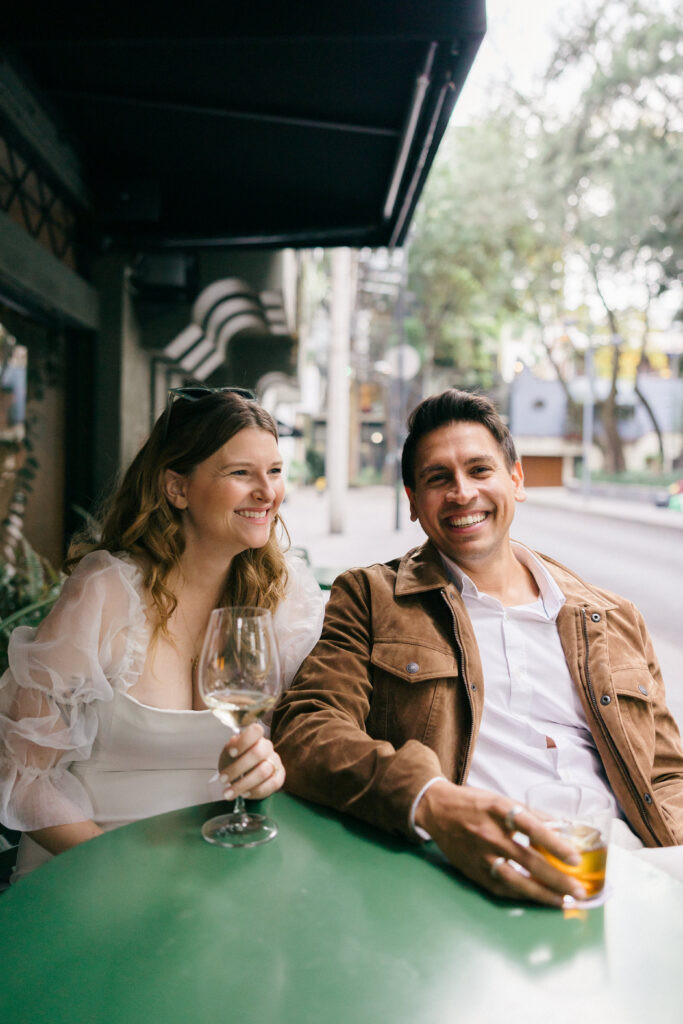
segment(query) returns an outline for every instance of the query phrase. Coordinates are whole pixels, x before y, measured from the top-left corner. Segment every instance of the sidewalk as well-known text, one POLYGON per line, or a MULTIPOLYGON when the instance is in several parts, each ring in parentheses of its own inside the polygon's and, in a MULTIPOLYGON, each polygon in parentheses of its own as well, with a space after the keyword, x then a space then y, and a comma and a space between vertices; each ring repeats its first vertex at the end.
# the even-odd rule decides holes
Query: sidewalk
POLYGON ((602 517, 641 523, 667 529, 683 531, 683 513, 640 502, 605 498, 593 495, 586 497, 580 493, 561 488, 527 488, 527 501, 531 504, 542 505, 577 511, 602 517))
POLYGON ((424 534, 419 524, 410 522, 408 502, 402 491, 400 501, 400 531, 395 531, 395 492, 387 485, 348 489, 346 497, 345 529, 342 534, 329 534, 329 497, 327 493, 321 495, 311 487, 299 488, 289 493, 281 511, 282 517, 291 535, 293 545, 307 548, 312 565, 316 567, 346 568, 351 565, 366 565, 391 559, 423 542, 424 534))
MULTIPOLYGON (((341 534, 329 534, 329 498, 327 494, 320 495, 311 487, 299 488, 290 492, 282 509, 283 518, 290 532, 293 545, 307 548, 312 564, 318 567, 346 567, 350 565, 365 565, 394 558, 421 543, 425 537, 418 523, 410 523, 407 499, 402 490, 400 501, 400 531, 395 531, 395 491, 388 485, 348 489, 346 497, 345 531, 341 534)), ((641 523, 659 528, 683 531, 683 513, 638 503, 595 497, 586 498, 561 488, 531 488, 526 492, 529 504, 551 506, 598 516, 641 523)))

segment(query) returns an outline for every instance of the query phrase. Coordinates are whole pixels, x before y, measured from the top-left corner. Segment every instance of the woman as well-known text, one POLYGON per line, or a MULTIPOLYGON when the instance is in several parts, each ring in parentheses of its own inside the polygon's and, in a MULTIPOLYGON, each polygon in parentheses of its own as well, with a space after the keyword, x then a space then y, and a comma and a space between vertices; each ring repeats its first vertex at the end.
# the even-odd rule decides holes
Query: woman
POLYGON ((275 535, 285 488, 276 426, 270 415, 244 392, 183 387, 169 394, 169 405, 125 475, 105 517, 100 544, 72 552, 62 596, 37 631, 21 627, 10 640, 10 667, 0 682, 0 821, 22 833, 15 879, 52 856, 116 826, 171 809, 238 794, 260 799, 282 787, 285 770, 258 722, 227 742, 225 729, 202 704, 194 671, 210 611, 218 605, 254 605, 272 609, 281 651, 285 686, 317 639, 322 625, 323 596, 302 561, 284 557, 275 535), (218 765, 221 771, 219 792, 208 787, 218 765))

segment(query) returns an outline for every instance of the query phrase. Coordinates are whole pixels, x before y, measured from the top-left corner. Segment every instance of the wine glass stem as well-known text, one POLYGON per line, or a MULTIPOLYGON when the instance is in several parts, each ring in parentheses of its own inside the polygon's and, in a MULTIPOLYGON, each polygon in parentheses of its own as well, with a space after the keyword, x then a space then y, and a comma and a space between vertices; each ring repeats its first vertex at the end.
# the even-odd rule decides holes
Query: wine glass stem
POLYGON ((248 825, 248 817, 243 796, 239 795, 235 798, 234 802, 232 814, 235 820, 235 825, 245 827, 248 825))

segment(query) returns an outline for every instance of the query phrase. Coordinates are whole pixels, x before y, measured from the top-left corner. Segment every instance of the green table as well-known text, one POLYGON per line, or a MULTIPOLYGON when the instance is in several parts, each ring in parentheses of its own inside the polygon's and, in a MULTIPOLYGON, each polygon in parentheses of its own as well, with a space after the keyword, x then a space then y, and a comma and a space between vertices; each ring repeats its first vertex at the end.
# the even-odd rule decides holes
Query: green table
POLYGON ((608 872, 615 891, 604 907, 567 917, 560 911, 495 901, 463 881, 447 867, 434 847, 418 848, 281 793, 267 802, 282 831, 274 842, 251 850, 228 850, 207 845, 199 838, 199 825, 221 805, 208 805, 163 815, 111 832, 62 855, 0 897, 0 1020, 9 1024, 100 1024, 172 1024, 219 1021, 223 1024, 319 1024, 424 1024, 503 1022, 639 1022, 677 1024, 683 1019, 683 986, 680 969, 683 940, 683 886, 620 850, 612 851, 608 872))

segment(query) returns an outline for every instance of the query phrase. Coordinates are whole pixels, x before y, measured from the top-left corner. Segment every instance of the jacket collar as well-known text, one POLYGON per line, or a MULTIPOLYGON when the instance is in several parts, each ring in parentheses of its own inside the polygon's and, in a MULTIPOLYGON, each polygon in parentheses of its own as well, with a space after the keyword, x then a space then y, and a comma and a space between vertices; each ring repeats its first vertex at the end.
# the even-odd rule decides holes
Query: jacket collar
POLYGON ((400 596, 417 593, 448 586, 449 580, 441 558, 438 551, 428 539, 423 545, 408 552, 400 561, 397 573, 395 590, 396 596, 400 596))
MULTIPOLYGON (((397 573, 395 592, 396 596, 408 595, 448 586, 449 579, 440 555, 431 541, 427 540, 423 545, 408 552, 400 561, 397 573)), ((608 593, 588 584, 562 564, 540 553, 533 552, 541 561, 555 580, 565 596, 567 606, 599 608, 605 610, 617 607, 615 602, 608 593)))

